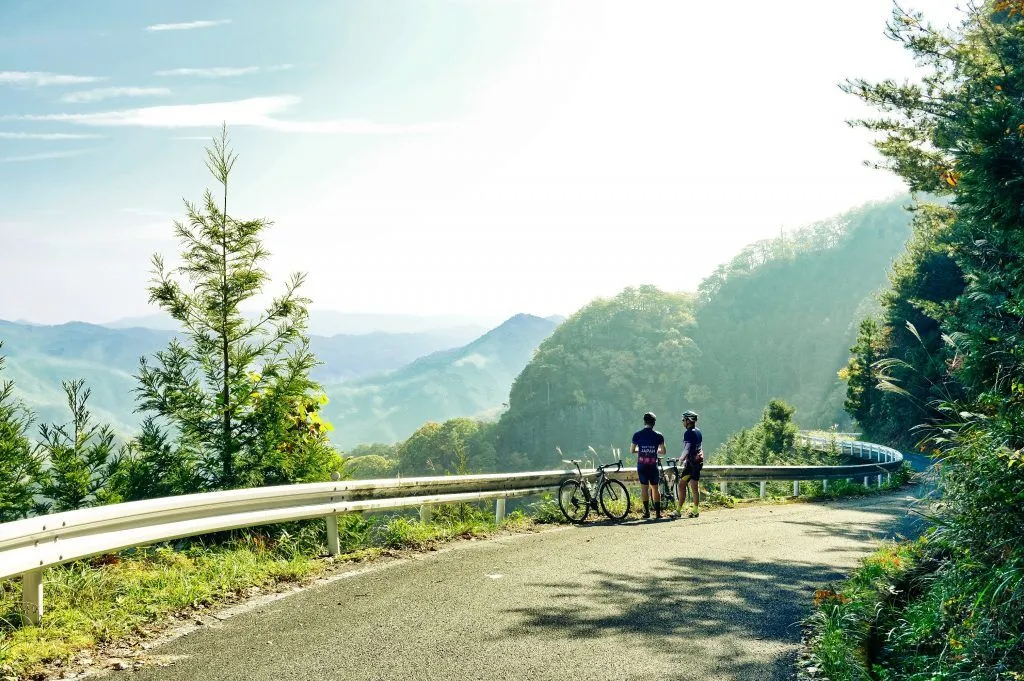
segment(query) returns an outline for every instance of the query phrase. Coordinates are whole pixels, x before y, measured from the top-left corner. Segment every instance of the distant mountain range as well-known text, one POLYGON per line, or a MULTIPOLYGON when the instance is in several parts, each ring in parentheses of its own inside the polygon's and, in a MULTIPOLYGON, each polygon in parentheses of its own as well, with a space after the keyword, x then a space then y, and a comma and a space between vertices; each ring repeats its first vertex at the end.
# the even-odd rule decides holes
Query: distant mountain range
MULTIPOLYGON (((461 329, 468 333, 470 338, 478 336, 500 322, 500 318, 483 316, 433 315, 351 313, 328 310, 311 309, 309 321, 309 334, 330 337, 340 334, 351 335, 363 335, 379 332, 393 334, 408 334, 433 332, 441 330, 461 329)), ((100 325, 110 328, 120 329, 131 328, 146 328, 160 330, 174 330, 180 327, 173 318, 163 313, 123 318, 100 325)))
MULTIPOLYGON (((314 370, 314 377, 323 384, 331 401, 326 412, 335 422, 338 444, 349 446, 364 441, 390 441, 403 438, 428 418, 443 419, 500 409, 513 380, 541 341, 563 318, 545 319, 519 314, 488 333, 471 325, 431 328, 418 332, 347 334, 311 337, 312 348, 324 365, 314 370)), ((38 421, 64 423, 68 418, 61 381, 82 378, 93 391, 89 406, 97 419, 108 422, 123 434, 135 433, 138 423, 133 393, 139 358, 166 347, 174 332, 136 326, 119 328, 76 322, 52 326, 0 320, 0 340, 5 341, 1 353, 8 358, 3 378, 14 380, 17 394, 35 411, 38 421)))
POLYGON ((395 371, 341 383, 324 385, 330 401, 324 411, 335 430, 331 437, 343 449, 360 443, 400 441, 406 438, 426 421, 440 421, 458 416, 496 416, 506 402, 512 382, 530 360, 539 344, 553 331, 561 320, 519 314, 463 347, 431 354, 395 371))

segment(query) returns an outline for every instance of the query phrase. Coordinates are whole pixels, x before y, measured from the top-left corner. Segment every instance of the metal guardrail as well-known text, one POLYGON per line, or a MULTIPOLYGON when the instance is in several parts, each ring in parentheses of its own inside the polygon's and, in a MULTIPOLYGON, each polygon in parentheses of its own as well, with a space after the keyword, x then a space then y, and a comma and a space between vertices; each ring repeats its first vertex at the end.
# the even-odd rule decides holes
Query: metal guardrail
MULTIPOLYGON (((117 504, 30 518, 0 525, 0 579, 21 576, 23 587, 23 610, 29 622, 38 623, 43 615, 43 573, 46 568, 99 554, 218 531, 323 517, 327 522, 329 552, 340 553, 337 518, 342 514, 419 507, 422 519, 427 520, 432 505, 496 499, 496 520, 504 520, 506 498, 536 494, 556 488, 563 479, 576 473, 567 469, 536 472, 331 482, 268 487, 186 495, 117 504)), ((704 466, 703 479, 717 481, 724 492, 729 482, 760 482, 763 497, 767 480, 794 480, 794 495, 799 495, 799 481, 809 480, 861 479, 867 487, 872 476, 879 482, 902 465, 903 455, 891 448, 864 442, 834 441, 838 452, 873 462, 848 466, 704 466)), ((801 441, 819 451, 831 451, 831 439, 801 435, 801 441)), ((636 481, 636 470, 624 470, 611 475, 625 481, 636 481)), ((595 475, 593 468, 583 473, 595 475)))

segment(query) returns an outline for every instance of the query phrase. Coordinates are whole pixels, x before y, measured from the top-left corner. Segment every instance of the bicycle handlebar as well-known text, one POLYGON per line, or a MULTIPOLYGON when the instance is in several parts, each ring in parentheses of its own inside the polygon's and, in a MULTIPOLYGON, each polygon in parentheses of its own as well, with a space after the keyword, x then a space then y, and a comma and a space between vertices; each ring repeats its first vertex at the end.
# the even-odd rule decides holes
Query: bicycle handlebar
POLYGON ((597 469, 599 471, 603 471, 614 466, 617 471, 621 471, 623 464, 621 458, 619 461, 611 463, 598 466, 597 469))

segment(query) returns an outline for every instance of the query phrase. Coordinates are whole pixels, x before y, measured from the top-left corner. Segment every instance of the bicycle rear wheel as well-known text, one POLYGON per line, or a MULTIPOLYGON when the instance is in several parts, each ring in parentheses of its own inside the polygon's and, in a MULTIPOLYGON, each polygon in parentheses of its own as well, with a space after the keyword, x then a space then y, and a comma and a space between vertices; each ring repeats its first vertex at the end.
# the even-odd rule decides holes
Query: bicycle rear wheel
POLYGON ((629 514, 631 502, 629 494, 625 485, 620 480, 606 480, 599 493, 599 499, 602 511, 612 520, 621 521, 629 514))
POLYGON ((670 508, 669 503, 674 504, 675 500, 675 490, 677 479, 669 470, 660 478, 660 491, 663 504, 663 508, 670 508))
POLYGON ((581 523, 585 520, 590 510, 589 504, 583 491, 579 480, 569 479, 562 482, 558 491, 558 501, 560 510, 570 522, 581 523))

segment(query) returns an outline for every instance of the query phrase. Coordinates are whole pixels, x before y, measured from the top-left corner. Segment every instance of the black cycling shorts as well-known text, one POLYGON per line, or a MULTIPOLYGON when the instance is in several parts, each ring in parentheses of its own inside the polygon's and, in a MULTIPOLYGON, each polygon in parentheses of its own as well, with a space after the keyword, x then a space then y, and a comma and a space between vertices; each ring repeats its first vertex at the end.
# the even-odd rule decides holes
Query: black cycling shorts
POLYGON ((688 463, 682 470, 680 474, 681 478, 686 480, 688 476, 689 480, 699 481, 703 464, 704 463, 694 464, 690 464, 688 463))
POLYGON ((657 464, 640 464, 637 468, 639 481, 641 485, 657 485, 659 482, 659 470, 657 464))

